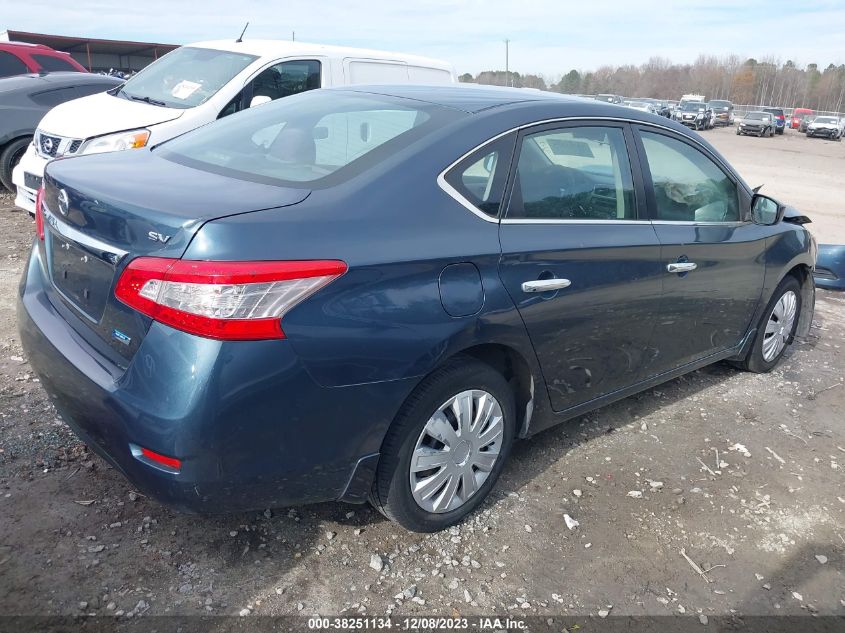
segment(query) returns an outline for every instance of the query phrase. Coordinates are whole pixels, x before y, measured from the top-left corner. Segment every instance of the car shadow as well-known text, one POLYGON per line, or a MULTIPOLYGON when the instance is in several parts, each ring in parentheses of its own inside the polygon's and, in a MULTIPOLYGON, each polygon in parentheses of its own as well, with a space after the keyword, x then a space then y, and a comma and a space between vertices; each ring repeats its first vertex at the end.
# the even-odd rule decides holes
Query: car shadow
POLYGON ((829 542, 814 541, 803 544, 771 573, 765 574, 763 578, 749 587, 740 603, 734 607, 734 624, 744 624, 750 630, 784 633, 802 630, 841 632, 843 628, 845 609, 840 603, 836 587, 838 578, 842 572, 845 559, 845 545, 838 542, 831 530, 829 542))

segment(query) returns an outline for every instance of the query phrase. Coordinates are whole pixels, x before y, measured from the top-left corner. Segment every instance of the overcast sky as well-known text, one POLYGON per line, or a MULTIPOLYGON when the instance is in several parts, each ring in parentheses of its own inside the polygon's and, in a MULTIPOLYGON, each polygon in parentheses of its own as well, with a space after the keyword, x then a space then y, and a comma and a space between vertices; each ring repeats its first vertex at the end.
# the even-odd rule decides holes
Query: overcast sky
POLYGON ((659 0, 390 0, 314 0, 310 2, 267 0, 124 0, 0 0, 0 31, 7 29, 66 35, 184 44, 199 40, 236 37, 247 20, 251 23, 246 37, 287 39, 295 29, 296 40, 384 49, 434 56, 452 61, 459 73, 504 68, 504 38, 510 38, 510 68, 523 73, 536 72, 554 78, 574 68, 588 71, 604 64, 642 63, 655 54, 679 62, 692 62, 699 53, 792 59, 801 64, 816 62, 822 67, 845 62, 845 1, 841 0, 659 0))

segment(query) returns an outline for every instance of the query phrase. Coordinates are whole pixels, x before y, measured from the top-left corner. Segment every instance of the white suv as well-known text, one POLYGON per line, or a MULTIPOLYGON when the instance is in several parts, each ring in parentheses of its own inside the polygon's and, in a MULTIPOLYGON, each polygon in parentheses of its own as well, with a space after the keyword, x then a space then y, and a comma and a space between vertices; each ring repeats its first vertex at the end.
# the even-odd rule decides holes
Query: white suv
POLYGON ((15 204, 33 214, 46 163, 60 157, 150 147, 237 111, 314 88, 358 84, 434 84, 455 83, 456 75, 452 64, 428 58, 377 51, 317 45, 296 42, 251 40, 202 42, 179 48, 158 60, 114 90, 64 103, 48 112, 39 125, 31 145, 12 173, 17 192, 15 204))

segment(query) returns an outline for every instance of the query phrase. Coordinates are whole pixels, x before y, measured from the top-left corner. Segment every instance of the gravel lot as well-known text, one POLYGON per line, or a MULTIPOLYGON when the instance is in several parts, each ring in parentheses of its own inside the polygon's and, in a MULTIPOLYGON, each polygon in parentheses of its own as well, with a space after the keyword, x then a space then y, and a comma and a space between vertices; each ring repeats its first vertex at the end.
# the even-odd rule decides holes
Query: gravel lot
MULTIPOLYGON (((519 443, 500 482, 483 510, 462 526, 437 535, 409 534, 366 507, 333 504, 210 518, 179 514, 142 496, 99 458, 89 453, 57 416, 30 370, 18 342, 14 311, 16 286, 34 227, 25 213, 12 211, 10 195, 0 196, 0 330, 0 615, 252 615, 302 614, 579 615, 691 615, 693 623, 728 614, 845 614, 845 295, 820 291, 812 336, 794 345, 777 371, 765 376, 746 374, 719 363, 519 443), (577 529, 567 529, 565 514, 579 522, 577 529)), ((845 242, 840 190, 845 144, 807 139, 794 133, 772 139, 736 137, 730 129, 704 133, 755 184, 811 214, 819 242, 845 242)))

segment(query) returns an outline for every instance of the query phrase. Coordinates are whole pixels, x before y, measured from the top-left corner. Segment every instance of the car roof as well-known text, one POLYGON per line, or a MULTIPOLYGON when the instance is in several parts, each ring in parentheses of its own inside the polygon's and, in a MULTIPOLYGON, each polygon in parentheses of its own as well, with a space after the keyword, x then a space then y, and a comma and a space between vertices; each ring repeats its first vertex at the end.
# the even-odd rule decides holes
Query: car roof
POLYGON ((26 42, 8 41, 0 41, 0 48, 5 49, 10 49, 8 48, 26 50, 30 52, 60 52, 45 45, 26 42))
POLYGON ((416 55, 410 55, 402 53, 369 49, 326 45, 295 41, 279 40, 265 40, 255 39, 238 42, 231 40, 215 40, 192 43, 185 46, 195 48, 207 48, 234 52, 238 52, 261 57, 299 57, 316 55, 334 57, 363 57, 381 60, 394 60, 452 71, 452 65, 445 61, 416 55))
POLYGON ((689 134, 688 130, 680 124, 643 109, 586 98, 552 92, 470 84, 454 84, 435 86, 403 85, 389 86, 349 86, 324 89, 330 91, 349 91, 412 99, 477 115, 495 115, 505 109, 513 115, 510 119, 518 125, 529 125, 543 120, 573 118, 606 118, 635 122, 642 122, 669 128, 685 135, 689 134))
POLYGON ((59 87, 79 85, 89 85, 93 83, 101 83, 105 86, 120 84, 122 80, 103 75, 68 71, 62 71, 42 74, 32 73, 17 75, 0 79, 0 92, 9 92, 13 91, 26 92, 34 92, 52 87, 59 87))
POLYGON ((551 101, 562 103, 597 103, 593 100, 545 91, 471 84, 439 85, 366 85, 331 88, 331 90, 340 90, 375 94, 415 100, 472 113, 505 105, 523 102, 540 102, 547 103, 551 101))

